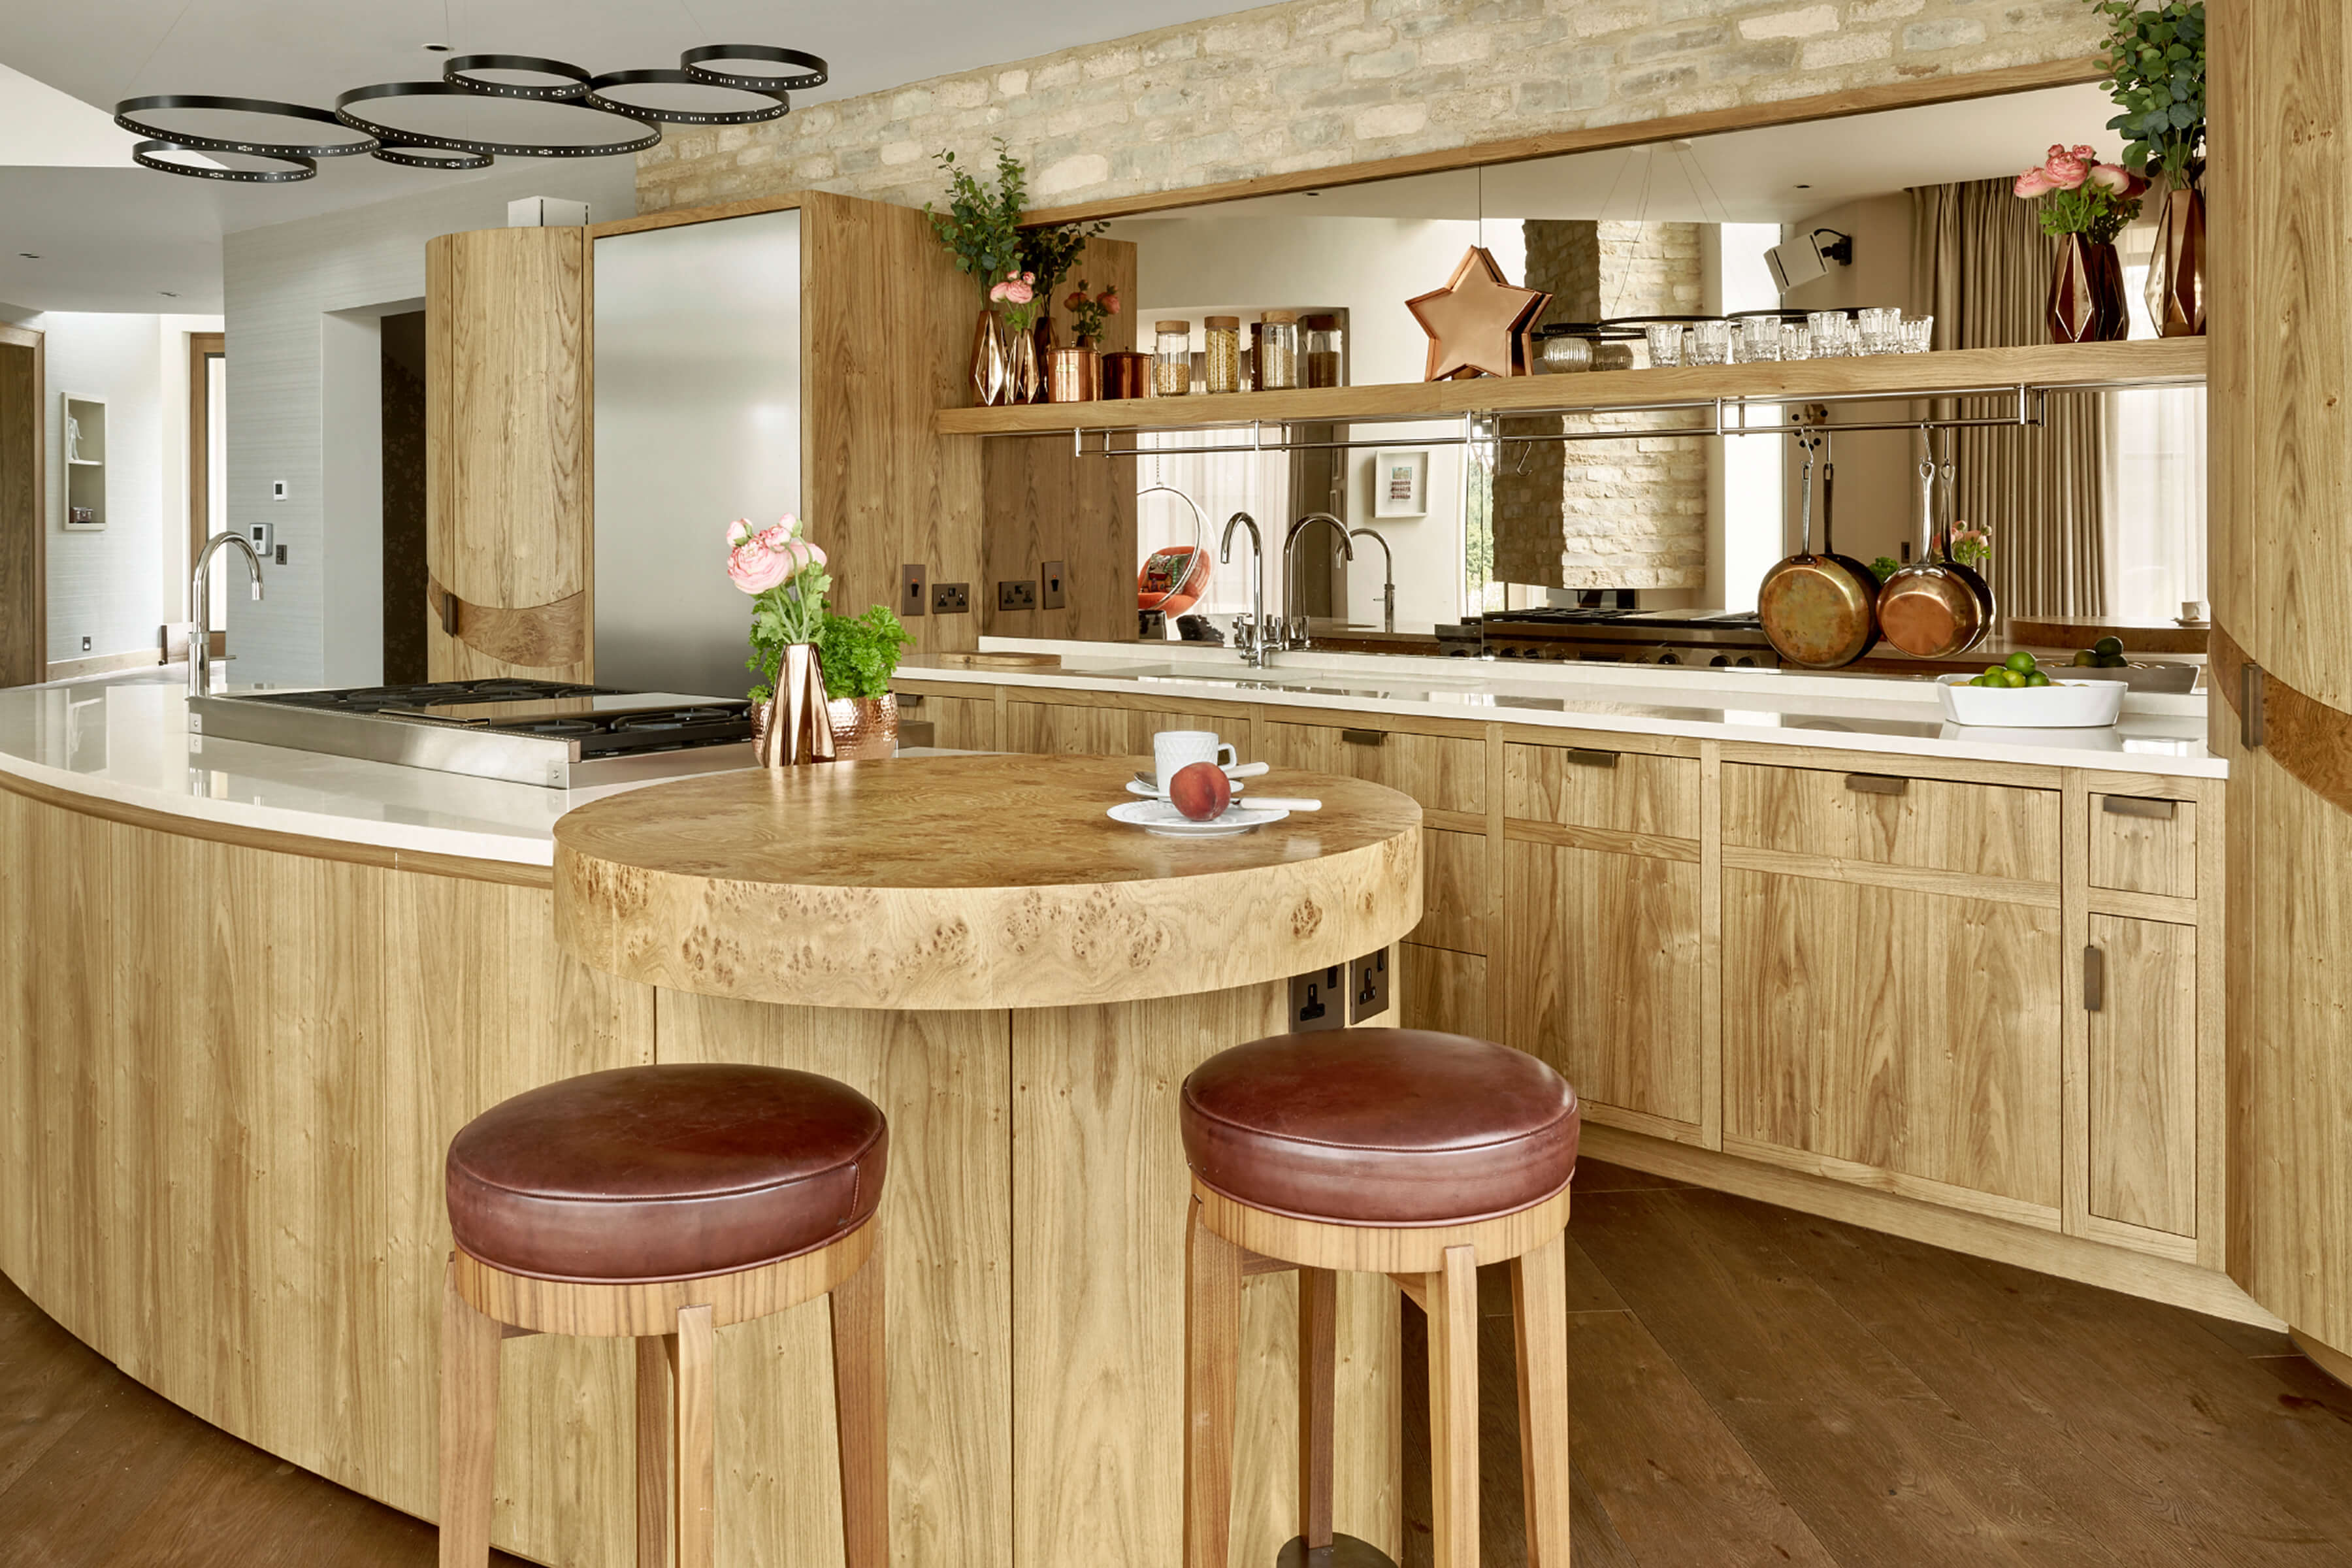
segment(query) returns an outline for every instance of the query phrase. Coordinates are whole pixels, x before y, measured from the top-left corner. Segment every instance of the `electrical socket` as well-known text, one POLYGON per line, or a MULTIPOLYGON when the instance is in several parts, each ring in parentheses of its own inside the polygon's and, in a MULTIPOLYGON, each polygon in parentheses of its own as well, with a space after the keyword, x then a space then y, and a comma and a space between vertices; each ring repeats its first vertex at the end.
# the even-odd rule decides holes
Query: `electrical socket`
POLYGON ((997 585, 997 606, 1002 611, 1034 611, 1038 606, 1037 583, 1031 580, 1000 581, 997 585))
POLYGON ((963 614, 969 611, 969 584, 962 583, 931 584, 930 612, 935 615, 963 614))
POLYGON ((1041 591, 1039 600, 1041 606, 1048 611, 1066 607, 1066 598, 1064 582, 1065 574, 1064 562, 1047 561, 1040 564, 1041 591))
POLYGON ((1293 1032, 1309 1032, 1343 1027, 1347 1022, 1346 988, 1348 982, 1348 966, 1335 965, 1291 977, 1289 984, 1289 1029, 1293 1032))
POLYGON ((285 566, 288 563, 288 546, 279 544, 275 547, 273 561, 275 564, 285 566))
POLYGON ((80 640, 80 651, 85 652, 91 652, 93 646, 93 638, 89 636, 83 636, 80 640))
POLYGON ((904 564, 901 568, 901 588, 898 613, 902 617, 922 616, 928 612, 927 569, 923 564, 904 564))
POLYGON ((1353 962, 1349 1011, 1351 1022, 1360 1023, 1387 1012, 1390 1003, 1389 950, 1383 949, 1353 962))

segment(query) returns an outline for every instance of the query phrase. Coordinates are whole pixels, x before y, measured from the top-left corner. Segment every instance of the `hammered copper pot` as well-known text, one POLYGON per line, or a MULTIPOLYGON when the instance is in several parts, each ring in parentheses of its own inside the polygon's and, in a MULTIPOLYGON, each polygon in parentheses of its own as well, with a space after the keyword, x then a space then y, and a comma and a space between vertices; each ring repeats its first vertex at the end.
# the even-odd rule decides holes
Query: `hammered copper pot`
POLYGON ((2203 194, 2187 186, 2168 189, 2159 210, 2155 245, 2147 277, 2146 296, 2151 317, 2162 337, 2205 336, 2207 327, 2206 260, 2206 210, 2203 194))
POLYGON ((1055 349, 1050 363, 1049 401, 1057 405, 1096 401, 1101 396, 1102 356, 1090 346, 1055 349))
POLYGON ((2047 318, 2053 342, 2120 342, 2128 334, 2128 316, 2120 259, 2114 245, 2095 243, 2079 235, 2059 236, 2059 249, 2053 264, 2047 318))
POLYGON ((886 760, 895 756, 898 748, 899 714, 895 693, 875 698, 832 699, 827 705, 835 741, 836 761, 886 760))

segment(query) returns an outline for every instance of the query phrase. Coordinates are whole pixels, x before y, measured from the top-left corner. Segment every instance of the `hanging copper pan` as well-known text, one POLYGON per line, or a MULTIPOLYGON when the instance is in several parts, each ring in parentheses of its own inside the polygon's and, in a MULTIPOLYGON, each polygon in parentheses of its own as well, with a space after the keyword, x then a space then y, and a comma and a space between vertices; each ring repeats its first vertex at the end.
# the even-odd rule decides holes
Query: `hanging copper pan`
POLYGON ((1822 435, 1822 510, 1823 558, 1842 569, 1854 585, 1855 595, 1865 608, 1867 629, 1862 649, 1853 656, 1857 660, 1876 645, 1882 635, 1876 611, 1880 583, 1873 568, 1857 558, 1837 552, 1834 547, 1834 433, 1825 430, 1822 435))
POLYGON ((1981 641, 1988 628, 1983 602, 1961 568, 1942 559, 1936 508, 1936 464, 1930 457, 1918 465, 1923 486, 1921 552, 1919 559, 1895 572, 1879 592, 1879 619, 1885 638, 1906 654, 1927 658, 1948 658, 1965 652, 1981 641))
POLYGON ((1951 456, 1955 438, 1947 440, 1941 468, 1943 489, 1941 514, 1943 521, 1942 552, 1946 564, 1973 590, 1980 605, 1982 632, 1977 641, 1991 635, 1998 620, 1997 600, 1990 582, 1976 569, 1959 561, 1954 556, 1953 541, 1957 527, 1957 500, 1956 466, 1951 456))
POLYGON ((1801 550, 1769 569, 1758 590, 1758 606, 1765 635, 1785 663, 1803 668, 1835 668, 1850 665, 1865 654, 1876 639, 1874 587, 1867 590, 1848 567, 1829 556, 1814 554, 1811 546, 1812 472, 1818 437, 1801 436, 1798 442, 1804 450, 1801 550))

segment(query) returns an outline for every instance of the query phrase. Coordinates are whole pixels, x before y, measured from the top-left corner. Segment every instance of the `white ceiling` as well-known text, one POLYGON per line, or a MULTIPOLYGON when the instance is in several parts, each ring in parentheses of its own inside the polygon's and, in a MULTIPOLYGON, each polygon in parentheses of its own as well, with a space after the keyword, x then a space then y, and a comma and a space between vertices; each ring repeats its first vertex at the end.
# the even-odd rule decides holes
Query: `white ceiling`
POLYGON ((401 169, 363 158, 322 163, 317 179, 285 186, 239 186, 153 174, 128 163, 129 136, 110 126, 111 105, 130 96, 173 91, 265 98, 331 107, 337 93, 368 82, 436 78, 441 58, 423 46, 446 43, 456 51, 553 55, 594 71, 674 65, 681 49, 712 42, 764 42, 812 51, 833 63, 827 88, 793 96, 796 107, 1225 13, 1235 0, 1118 0, 1083 9, 1026 0, 992 7, 961 0, 883 0, 787 9, 759 0, 0 0, 0 301, 37 310, 216 311, 220 307, 219 236, 482 176, 401 169))

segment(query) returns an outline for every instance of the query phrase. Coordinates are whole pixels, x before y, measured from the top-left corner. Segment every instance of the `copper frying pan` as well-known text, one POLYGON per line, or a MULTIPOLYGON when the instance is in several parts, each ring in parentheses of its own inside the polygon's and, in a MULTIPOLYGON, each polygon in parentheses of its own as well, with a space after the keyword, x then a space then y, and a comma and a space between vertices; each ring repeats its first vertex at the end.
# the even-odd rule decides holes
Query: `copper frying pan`
POLYGON ((1977 570, 1953 558, 1953 538, 1957 524, 1956 467, 1952 458, 1952 442, 1948 440, 1940 471, 1944 488, 1942 552, 1948 567, 1973 590, 1980 606, 1982 633, 1978 640, 1992 632, 1998 618, 1997 600, 1989 581, 1977 570))
POLYGON ((1947 658, 1963 653, 1981 641, 1990 626, 1984 602, 1958 563, 1942 560, 1935 500, 1936 463, 1930 456, 1917 467, 1923 484, 1923 540, 1920 559, 1899 569, 1879 591, 1879 620, 1885 638, 1902 651, 1920 658, 1947 658))
POLYGON ((1835 552, 1833 538, 1834 509, 1834 434, 1826 430, 1822 433, 1823 455, 1822 489, 1822 558, 1843 570, 1853 583, 1868 625, 1862 648, 1853 656, 1857 660, 1880 640, 1881 633, 1876 608, 1880 584, 1874 571, 1857 558, 1835 552))
POLYGON ((1801 552, 1769 568, 1758 591, 1758 609, 1767 638, 1786 664, 1812 668, 1838 668, 1858 660, 1876 640, 1874 586, 1867 591, 1848 566, 1811 550, 1812 471, 1819 437, 1808 435, 1797 437, 1805 453, 1801 552))

